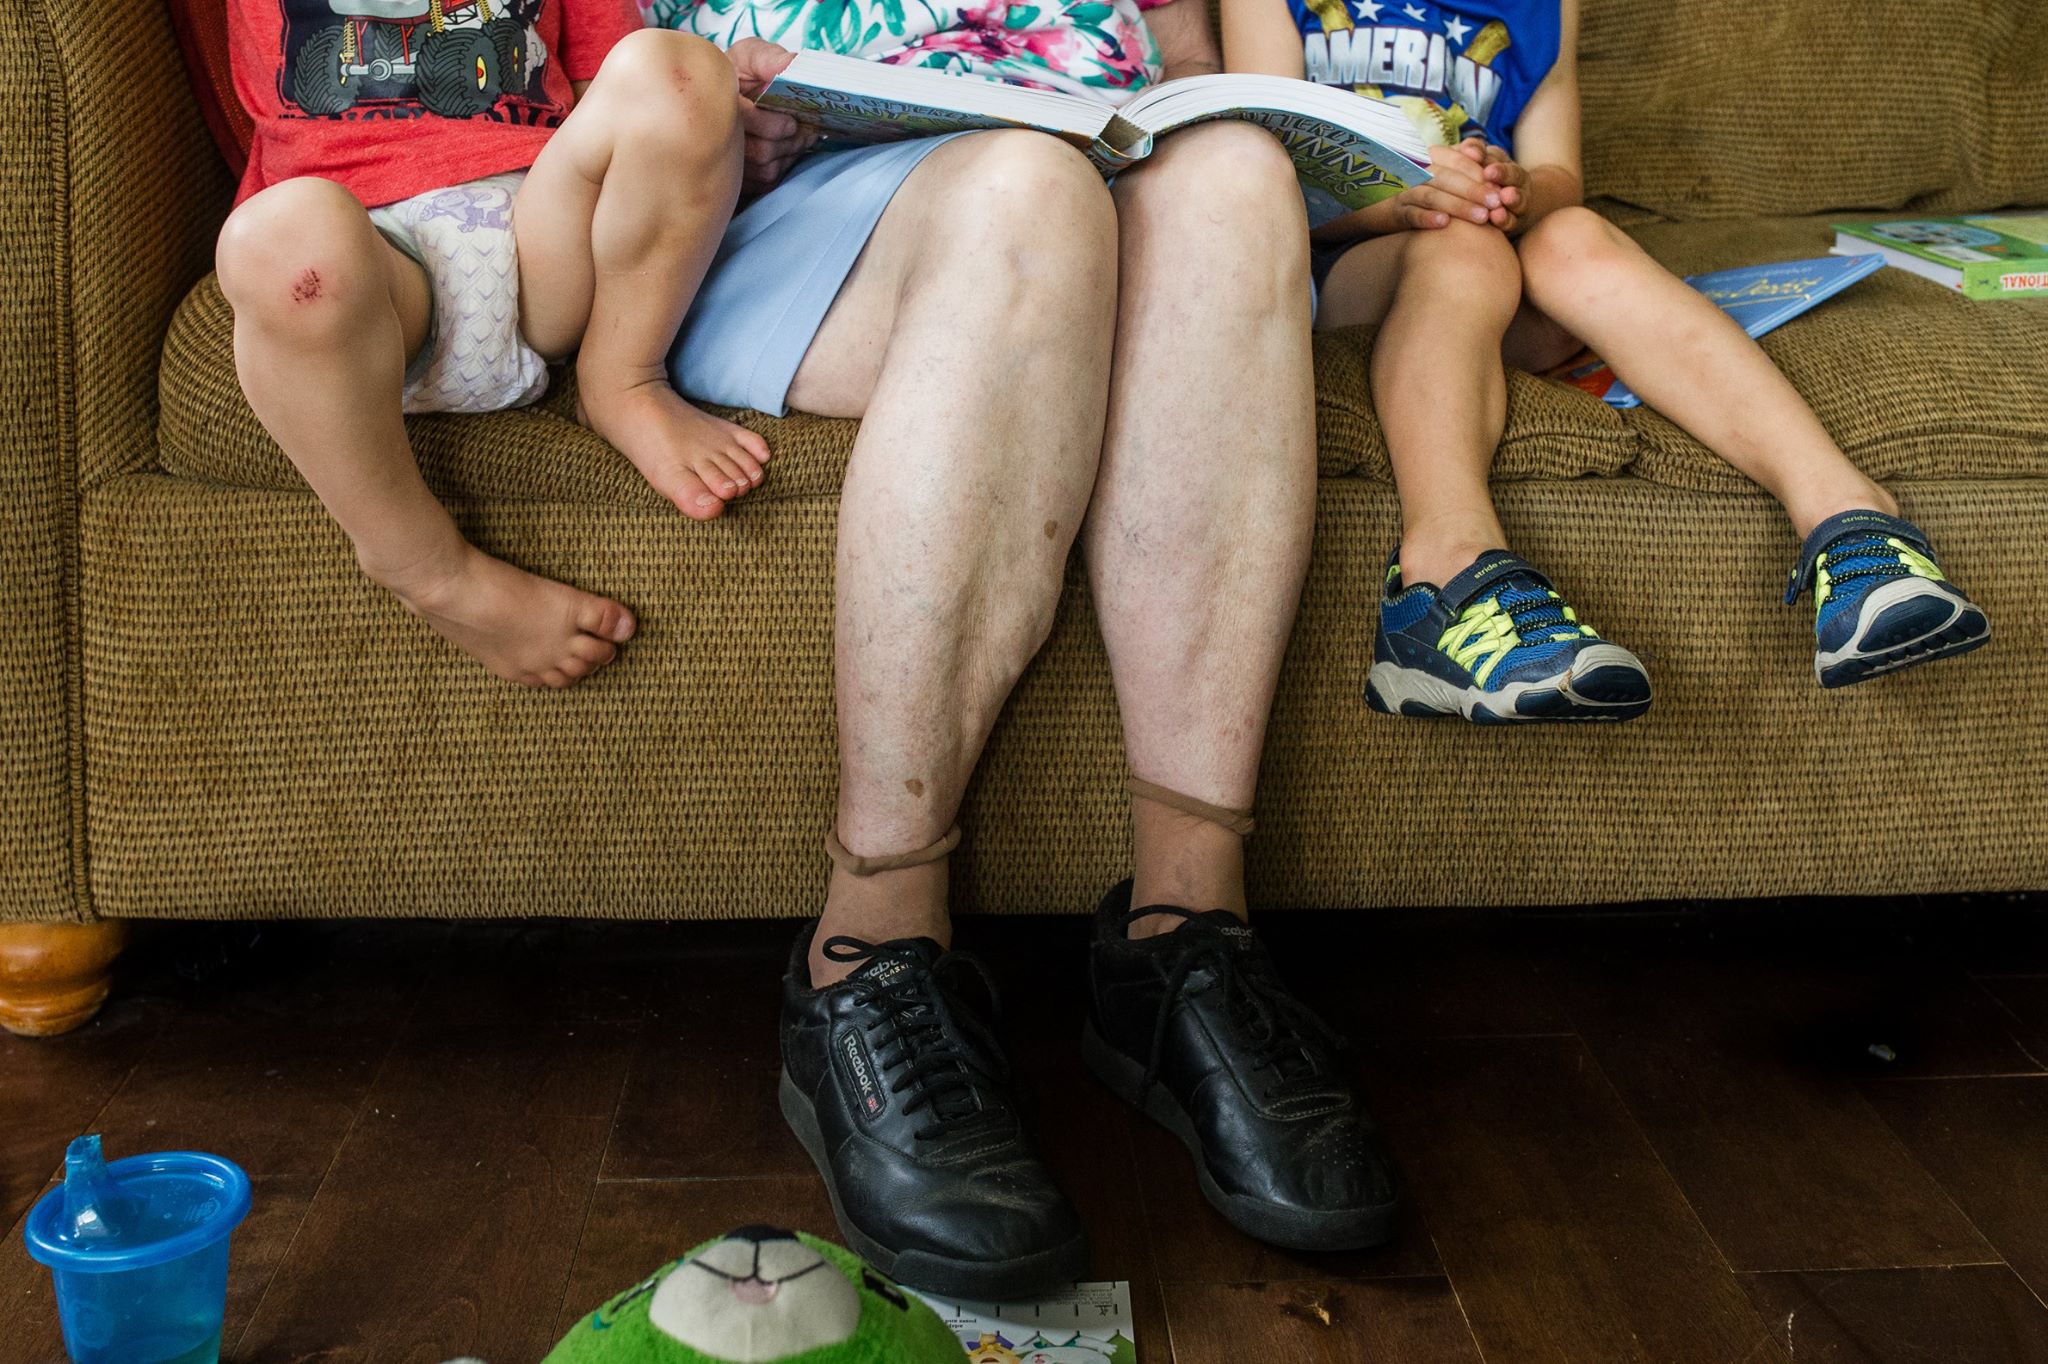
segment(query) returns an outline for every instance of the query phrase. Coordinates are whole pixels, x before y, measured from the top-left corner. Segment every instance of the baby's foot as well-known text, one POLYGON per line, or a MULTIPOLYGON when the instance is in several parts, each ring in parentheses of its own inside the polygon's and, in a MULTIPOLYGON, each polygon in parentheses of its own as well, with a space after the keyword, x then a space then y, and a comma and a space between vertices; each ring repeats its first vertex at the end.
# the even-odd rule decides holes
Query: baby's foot
POLYGON ((631 460, 653 488, 693 519, 710 520, 722 514, 726 503, 760 485, 770 453, 766 441, 756 433, 696 409, 677 394, 665 379, 618 384, 581 374, 579 418, 631 460))
POLYGON ((421 566, 403 573, 383 575, 364 567, 428 624, 499 677, 530 687, 566 688, 612 661, 637 628, 630 612, 620 604, 526 572, 465 544, 451 562, 421 566))

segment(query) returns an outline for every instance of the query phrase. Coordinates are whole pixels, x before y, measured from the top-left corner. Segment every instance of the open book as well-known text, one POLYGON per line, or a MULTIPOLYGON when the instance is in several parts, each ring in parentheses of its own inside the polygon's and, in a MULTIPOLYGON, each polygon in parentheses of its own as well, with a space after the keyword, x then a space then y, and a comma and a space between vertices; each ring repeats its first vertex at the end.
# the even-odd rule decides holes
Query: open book
POLYGON ((806 50, 763 92, 759 106, 786 112, 843 140, 865 143, 975 129, 1031 128, 1059 136, 1084 152, 1106 176, 1128 168, 1149 154, 1156 138, 1188 125, 1219 119, 1246 121, 1270 129, 1289 151, 1303 180, 1323 189, 1349 208, 1363 207, 1429 179, 1427 145, 1400 108, 1347 90, 1281 77, 1239 74, 1204 75, 1160 83, 1117 108, 1085 97, 806 50))

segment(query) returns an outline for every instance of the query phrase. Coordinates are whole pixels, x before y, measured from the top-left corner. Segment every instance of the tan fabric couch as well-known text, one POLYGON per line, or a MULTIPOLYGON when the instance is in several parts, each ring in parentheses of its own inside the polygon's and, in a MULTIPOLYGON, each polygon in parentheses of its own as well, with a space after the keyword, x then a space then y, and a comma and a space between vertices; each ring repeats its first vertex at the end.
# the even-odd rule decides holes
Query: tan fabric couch
MULTIPOLYGON (((690 525, 648 494, 622 459, 570 422, 565 392, 531 412, 416 423, 428 476, 487 548, 633 604, 646 626, 623 663, 568 694, 528 694, 491 680, 359 577, 344 541, 244 406, 231 373, 228 312, 205 272, 230 189, 185 86, 166 18, 150 3, 113 10, 79 0, 0 0, 0 690, 0 917, 550 914, 717 917, 797 912, 816 901, 833 774, 830 545, 851 423, 751 418, 779 450, 769 485, 721 524, 690 525)), ((1644 654, 1659 688, 1651 716, 1622 728, 1500 731, 1376 718, 1362 706, 1375 577, 1397 524, 1384 447, 1364 390, 1364 335, 1318 342, 1322 482, 1318 551, 1273 728, 1253 863, 1258 903, 1342 907, 2048 886, 2048 592, 2048 302, 1977 305, 1891 270, 1771 338, 1767 345, 1852 454, 1892 485, 1996 623, 1994 645, 1969 659, 1826 695, 1810 679, 1810 615, 1775 604, 1797 546, 1775 506, 1654 412, 1619 415, 1581 394, 1518 375, 1496 477, 1518 543, 1561 576, 1588 617, 1644 654)), ((1590 185, 1660 258, 1683 271, 1822 253, 1842 212, 2048 204, 2048 31, 2033 0, 1903 6, 1852 0, 1586 0, 1590 185)), ((1125 869, 1119 728, 1089 605, 1076 577, 1053 639, 1004 716, 969 804, 956 881, 966 908, 1079 911, 1125 869)))

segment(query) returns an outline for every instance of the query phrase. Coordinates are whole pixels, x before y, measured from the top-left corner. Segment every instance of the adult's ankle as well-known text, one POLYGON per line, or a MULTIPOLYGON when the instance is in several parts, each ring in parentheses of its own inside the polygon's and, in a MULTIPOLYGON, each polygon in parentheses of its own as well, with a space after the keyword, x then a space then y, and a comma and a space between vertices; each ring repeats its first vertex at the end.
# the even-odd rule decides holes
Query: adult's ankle
MULTIPOLYGON (((1133 801, 1134 855, 1132 906, 1166 905, 1198 911, 1223 909, 1243 918, 1246 913, 1243 837, 1218 823, 1141 798, 1133 801)), ((1141 939, 1176 930, 1185 921, 1175 916, 1152 916, 1135 921, 1129 931, 1130 938, 1141 939)))
POLYGON ((823 988, 845 978, 854 967, 826 958, 823 946, 835 935, 876 944, 904 939, 929 938, 949 948, 952 935, 949 907, 949 868, 945 861, 858 876, 835 865, 809 955, 812 988, 823 988))

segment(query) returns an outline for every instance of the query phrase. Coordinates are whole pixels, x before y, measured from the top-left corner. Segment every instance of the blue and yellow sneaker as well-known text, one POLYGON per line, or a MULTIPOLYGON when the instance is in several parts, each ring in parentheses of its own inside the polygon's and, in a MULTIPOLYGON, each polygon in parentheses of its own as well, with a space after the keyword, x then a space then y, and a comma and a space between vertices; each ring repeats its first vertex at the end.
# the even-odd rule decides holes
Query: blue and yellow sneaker
POLYGON ((1816 603, 1815 677, 1824 688, 1844 687, 1880 674, 1974 650, 1990 638, 1990 625, 1984 613, 1943 575, 1925 535, 1910 522, 1872 510, 1854 510, 1829 517, 1808 536, 1783 600, 1790 606, 1811 586, 1816 603))
POLYGON ((1488 551, 1444 585, 1403 585, 1397 558, 1389 561, 1366 700, 1374 710, 1407 716, 1459 715, 1478 723, 1579 720, 1625 721, 1645 713, 1652 699, 1649 680, 1640 660, 1581 622, 1539 569, 1508 551, 1488 551))

